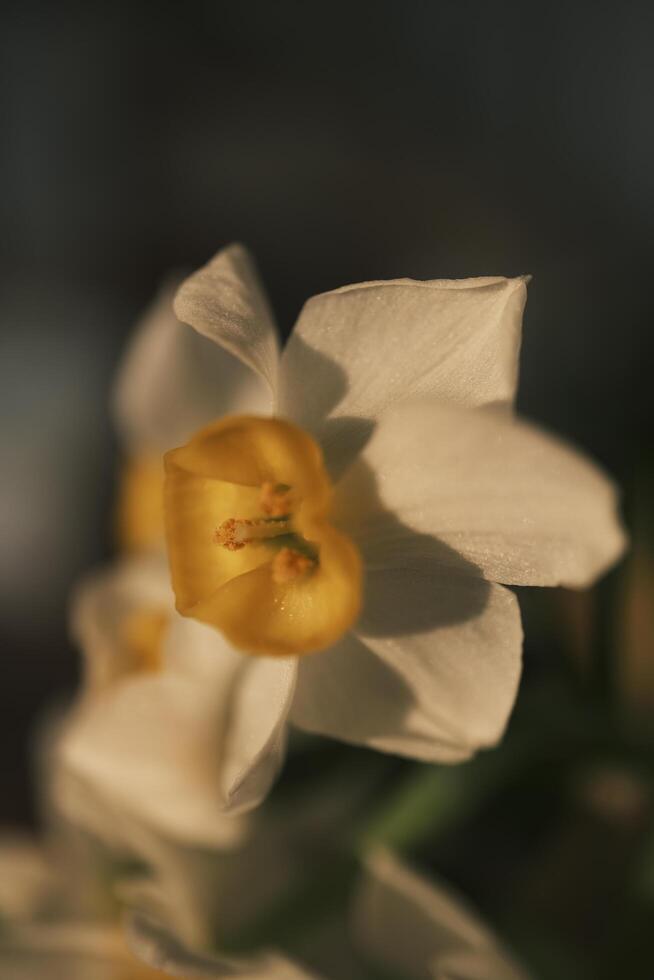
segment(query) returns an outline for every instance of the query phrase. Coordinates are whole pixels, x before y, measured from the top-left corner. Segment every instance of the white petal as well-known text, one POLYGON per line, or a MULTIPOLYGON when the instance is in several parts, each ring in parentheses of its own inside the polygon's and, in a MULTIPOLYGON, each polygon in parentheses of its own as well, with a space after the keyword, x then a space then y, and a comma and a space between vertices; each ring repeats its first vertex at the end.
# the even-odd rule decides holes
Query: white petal
POLYGON ((121 627, 129 615, 143 609, 174 610, 174 601, 167 562, 163 556, 156 554, 127 560, 88 574, 74 590, 70 610, 70 628, 84 658, 85 674, 85 686, 87 690, 100 690, 131 671, 121 635, 121 627))
POLYGON ((280 412, 312 431, 324 445, 330 462, 336 453, 339 440, 363 437, 363 433, 348 433, 347 424, 353 420, 375 420, 389 405, 413 396, 430 395, 467 406, 512 401, 516 390, 522 312, 526 298, 525 279, 484 279, 421 282, 408 280, 364 283, 316 296, 306 303, 283 354, 280 382, 280 412))
POLYGON ((270 413, 270 393, 257 375, 226 351, 209 342, 178 320, 173 311, 173 300, 177 286, 171 282, 164 286, 131 337, 118 372, 113 398, 113 411, 119 434, 130 452, 163 452, 186 441, 192 433, 226 412, 270 413))
POLYGON ((367 863, 367 873, 356 900, 354 915, 355 937, 374 959, 411 977, 422 978, 429 976, 436 980, 525 980, 526 975, 501 948, 493 935, 464 904, 442 885, 438 887, 407 868, 387 852, 381 851, 369 856, 367 863))
POLYGON ((120 816, 121 836, 113 841, 136 858, 147 870, 135 879, 132 875, 121 882, 120 897, 129 909, 152 918, 182 942, 195 948, 220 945, 221 937, 240 935, 301 887, 306 875, 306 863, 300 841, 315 841, 317 833, 325 834, 334 827, 332 801, 323 793, 312 799, 308 819, 305 806, 298 808, 296 801, 286 806, 256 812, 245 818, 231 818, 243 830, 237 846, 215 850, 177 845, 120 816), (321 802, 324 807, 320 819, 314 811, 321 802))
POLYGON ((276 391, 278 363, 278 344, 273 318, 265 293, 257 275, 253 260, 243 246, 234 244, 222 250, 206 265, 190 276, 181 286, 175 299, 175 311, 180 320, 234 355, 266 381, 273 396, 276 391))
POLYGON ((225 831, 221 816, 224 804, 219 790, 222 695, 176 677, 136 677, 93 701, 81 705, 70 721, 60 747, 61 764, 93 788, 100 802, 108 799, 150 824, 160 832, 181 840, 212 845, 223 844, 225 831))
MULTIPOLYGON (((108 858, 112 865, 112 915, 117 898, 121 907, 155 915, 174 927, 176 934, 192 945, 205 946, 213 937, 217 922, 222 921, 222 909, 218 912, 218 905, 224 901, 224 889, 220 888, 223 863, 239 850, 247 834, 247 818, 218 817, 223 826, 222 841, 215 832, 211 847, 202 847, 200 842, 181 843, 164 834, 159 827, 133 813, 112 795, 98 795, 97 786, 78 777, 70 768, 56 765, 52 777, 55 802, 63 816, 83 829, 104 858, 105 869, 108 858)), ((104 889, 108 885, 105 871, 104 889)))
POLYGON ((146 915, 187 946, 197 949, 220 947, 222 937, 237 936, 268 917, 270 912, 303 887, 307 877, 306 846, 313 847, 318 839, 333 839, 335 828, 345 826, 370 791, 371 777, 358 771, 337 778, 324 780, 298 808, 296 797, 274 801, 270 806, 237 820, 243 831, 237 846, 214 851, 178 845, 125 818, 124 812, 117 812, 104 836, 108 843, 132 856, 144 870, 135 878, 133 874, 122 878, 118 898, 132 911, 146 915))
POLYGON ((128 919, 127 926, 128 941, 137 956, 152 967, 173 976, 203 980, 219 980, 236 977, 242 980, 310 980, 317 975, 308 973, 280 955, 273 952, 264 952, 249 958, 220 957, 208 954, 199 954, 187 949, 152 919, 142 915, 135 914, 128 919))
POLYGON ((374 566, 406 565, 419 562, 454 566, 507 584, 585 586, 593 581, 618 559, 626 542, 617 514, 615 488, 603 472, 580 453, 534 427, 493 409, 466 410, 428 400, 397 407, 380 420, 366 450, 340 483, 337 503, 343 524, 358 541, 368 562, 374 566))
POLYGON ((299 727, 388 752, 428 761, 459 762, 471 756, 476 749, 496 743, 502 734, 515 698, 520 672, 522 631, 516 597, 506 589, 455 572, 430 576, 406 570, 372 572, 368 575, 366 605, 357 631, 326 652, 305 657, 300 662, 297 691, 291 718, 299 727))

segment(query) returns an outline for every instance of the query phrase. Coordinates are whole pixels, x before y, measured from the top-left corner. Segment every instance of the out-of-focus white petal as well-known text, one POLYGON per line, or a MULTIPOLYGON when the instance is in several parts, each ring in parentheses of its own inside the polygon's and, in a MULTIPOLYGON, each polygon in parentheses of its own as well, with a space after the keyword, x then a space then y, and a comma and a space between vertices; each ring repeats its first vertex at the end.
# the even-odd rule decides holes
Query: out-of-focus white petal
POLYGON ((99 794, 97 785, 80 778, 69 766, 57 765, 53 774, 53 795, 61 813, 88 833, 90 838, 109 859, 113 875, 108 883, 122 907, 154 915, 162 920, 190 945, 204 947, 212 940, 219 917, 216 912, 224 899, 222 864, 241 847, 247 833, 247 819, 220 815, 215 819, 221 826, 222 839, 218 829, 214 831, 211 848, 202 847, 201 843, 181 842, 162 833, 160 827, 134 813, 113 796, 99 794))
POLYGON ((167 562, 163 555, 153 554, 130 559, 94 572, 85 577, 74 591, 70 609, 70 630, 84 658, 85 672, 85 685, 87 692, 102 689, 131 670, 121 630, 127 617, 144 609, 160 610, 174 612, 174 602, 167 562))
POLYGON ((272 314, 252 259, 247 250, 240 244, 233 244, 222 250, 206 265, 191 275, 181 286, 175 298, 174 308, 179 319, 238 358, 266 381, 272 394, 276 393, 278 362, 278 343, 272 314))
MULTIPOLYGON (((229 818, 241 828, 241 837, 233 847, 210 850, 176 844, 116 810, 108 819, 101 835, 109 847, 131 857, 118 889, 119 898, 128 910, 151 918, 183 944, 194 949, 220 949, 224 940, 243 937, 269 918, 291 895, 296 894, 323 863, 315 858, 341 828, 351 823, 377 776, 356 770, 319 782, 299 807, 295 793, 287 800, 277 798, 272 804, 243 817, 229 818)), ((69 786, 70 792, 83 796, 76 808, 85 805, 83 786, 69 786)))
POLYGON ((166 283, 131 337, 119 369, 113 396, 113 412, 118 431, 128 450, 133 453, 165 451, 186 441, 192 433, 226 412, 269 413, 271 405, 270 393, 257 375, 235 358, 179 322, 173 311, 173 301, 178 284, 166 283))
POLYGON ((172 976, 205 980, 222 980, 226 978, 239 978, 243 980, 312 980, 317 980, 317 975, 306 971, 275 952, 263 952, 254 957, 237 958, 195 953, 186 948, 174 937, 152 919, 144 915, 134 914, 127 920, 127 937, 132 949, 138 957, 151 966, 172 976))
POLYGON ((225 828, 220 819, 224 804, 220 790, 220 759, 222 731, 223 693, 206 689, 207 678, 197 683, 179 676, 164 675, 155 677, 135 677, 92 701, 81 704, 70 720, 60 744, 60 764, 94 787, 100 799, 108 798, 173 838, 215 845, 223 845, 225 828))
POLYGON ((130 911, 146 914, 186 945, 195 948, 220 948, 222 941, 248 932, 302 887, 311 871, 316 842, 332 840, 336 827, 342 827, 369 790, 370 780, 358 773, 338 783, 339 792, 334 794, 333 783, 318 787, 300 808, 295 798, 252 813, 245 817, 229 818, 241 828, 241 836, 235 846, 218 850, 209 850, 175 844, 118 812, 102 835, 109 845, 131 855, 143 869, 140 873, 123 876, 118 896, 130 911))
POLYGON ((429 761, 458 762, 470 757, 477 748, 495 744, 502 734, 515 698, 520 673, 522 632, 517 601, 511 591, 459 573, 446 571, 429 576, 403 569, 372 572, 368 574, 366 604, 357 631, 326 652, 300 660, 297 690, 291 717, 300 728, 389 752, 429 761))
POLYGON ((219 631, 174 613, 167 578, 159 578, 160 567, 154 560, 137 560, 97 577, 79 595, 73 619, 90 668, 87 689, 68 721, 58 747, 59 763, 103 798, 112 800, 134 815, 176 839, 210 845, 223 843, 226 826, 219 817, 256 806, 269 789, 283 758, 286 722, 295 682, 295 660, 246 658, 229 646, 219 631), (163 641, 162 661, 158 670, 132 670, 120 625, 131 610, 147 610, 149 606, 169 611, 170 619, 163 641))
POLYGON ((526 975, 502 949, 493 935, 464 904, 442 885, 437 886, 405 867, 389 853, 379 850, 367 859, 367 871, 355 902, 354 923, 355 936, 371 957, 388 969, 396 969, 408 978, 442 980, 526 980, 526 975))
POLYGON ((619 558, 626 541, 617 515, 616 492, 610 480, 583 455, 536 428, 490 408, 467 410, 427 400, 399 406, 380 419, 372 439, 338 487, 337 507, 344 527, 358 542, 369 565, 386 567, 431 562, 476 571, 485 578, 509 584, 587 586, 619 558))
POLYGON ((375 420, 390 404, 412 397, 426 395, 469 406, 513 400, 516 389, 522 313, 526 298, 526 279, 487 278, 456 281, 438 280, 425 282, 405 280, 357 284, 313 297, 304 307, 282 357, 280 381, 280 413, 296 420, 318 437, 324 445, 329 460, 338 453, 338 443, 351 437, 346 425, 353 420, 375 420))

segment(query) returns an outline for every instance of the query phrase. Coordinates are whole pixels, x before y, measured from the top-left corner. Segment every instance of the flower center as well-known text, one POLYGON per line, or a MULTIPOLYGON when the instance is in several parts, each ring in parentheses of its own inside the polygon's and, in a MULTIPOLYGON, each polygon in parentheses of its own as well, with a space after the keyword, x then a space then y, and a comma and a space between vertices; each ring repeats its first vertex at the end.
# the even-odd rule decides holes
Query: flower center
POLYGON ((246 652, 273 655, 292 655, 322 649, 334 643, 351 624, 359 611, 361 590, 361 565, 354 543, 329 523, 332 491, 319 448, 309 435, 285 420, 229 416, 202 430, 186 445, 165 455, 165 510, 168 551, 178 612, 220 628, 232 643, 246 652))
POLYGON ((251 544, 263 544, 276 550, 271 564, 273 581, 278 584, 288 583, 307 574, 315 568, 318 562, 318 549, 293 530, 291 509, 294 500, 290 487, 284 484, 275 485, 267 480, 261 487, 260 498, 261 510, 269 516, 256 519, 244 518, 227 518, 216 530, 214 536, 215 542, 230 551, 237 551, 251 544))

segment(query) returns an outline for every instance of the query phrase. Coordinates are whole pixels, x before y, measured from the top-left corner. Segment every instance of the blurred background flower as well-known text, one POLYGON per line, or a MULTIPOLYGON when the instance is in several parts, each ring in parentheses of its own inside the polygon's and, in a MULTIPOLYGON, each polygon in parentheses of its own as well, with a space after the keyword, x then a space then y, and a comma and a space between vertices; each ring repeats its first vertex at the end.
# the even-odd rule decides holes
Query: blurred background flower
MULTIPOLYGON (((630 562, 591 594, 520 595, 526 622, 526 673, 513 724, 501 749, 454 771, 391 762, 365 838, 388 842, 460 886, 536 972, 547 979, 650 978, 650 925, 654 911, 654 745, 647 721, 654 640, 651 632, 652 496, 641 477, 651 466, 653 332, 650 252, 654 219, 654 139, 649 119, 654 77, 651 49, 654 11, 644 0, 525 8, 515 0, 473 3, 324 5, 207 3, 118 5, 5 1, 1 15, 3 152, 0 156, 0 212, 3 227, 0 302, 0 428, 4 459, 0 491, 0 628, 4 662, 0 717, 1 819, 26 825, 36 819, 28 770, 29 732, 53 691, 72 690, 79 667, 66 631, 65 603, 73 580, 112 552, 116 449, 107 410, 111 377, 132 324, 168 269, 197 267, 224 241, 245 240, 259 258, 280 323, 291 324, 305 297, 348 281, 401 276, 533 275, 525 321, 519 411, 580 444, 620 479, 636 545, 630 562)), ((288 786, 304 786, 310 773, 348 765, 366 775, 371 756, 332 745, 317 750, 303 742, 295 748, 284 775, 288 786)))

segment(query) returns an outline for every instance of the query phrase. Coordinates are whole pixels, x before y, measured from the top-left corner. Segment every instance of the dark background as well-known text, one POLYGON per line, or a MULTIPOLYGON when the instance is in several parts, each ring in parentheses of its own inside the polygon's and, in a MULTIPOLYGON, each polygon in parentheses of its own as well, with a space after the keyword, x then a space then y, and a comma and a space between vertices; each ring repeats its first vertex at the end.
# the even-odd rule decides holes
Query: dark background
POLYGON ((115 447, 106 410, 112 371, 134 320, 168 270, 198 266, 229 240, 240 239, 254 250, 284 331, 288 331, 305 297, 349 281, 403 276, 424 278, 533 273, 525 325, 520 403, 523 412, 585 446, 628 487, 635 467, 647 452, 653 418, 651 244, 654 227, 653 6, 643 3, 417 3, 380 1, 368 4, 247 3, 3 4, 1 8, 0 313, 0 630, 3 672, 0 720, 0 821, 27 821, 33 812, 27 770, 29 730, 45 704, 74 681, 77 663, 66 638, 65 603, 72 580, 109 554, 115 447))

